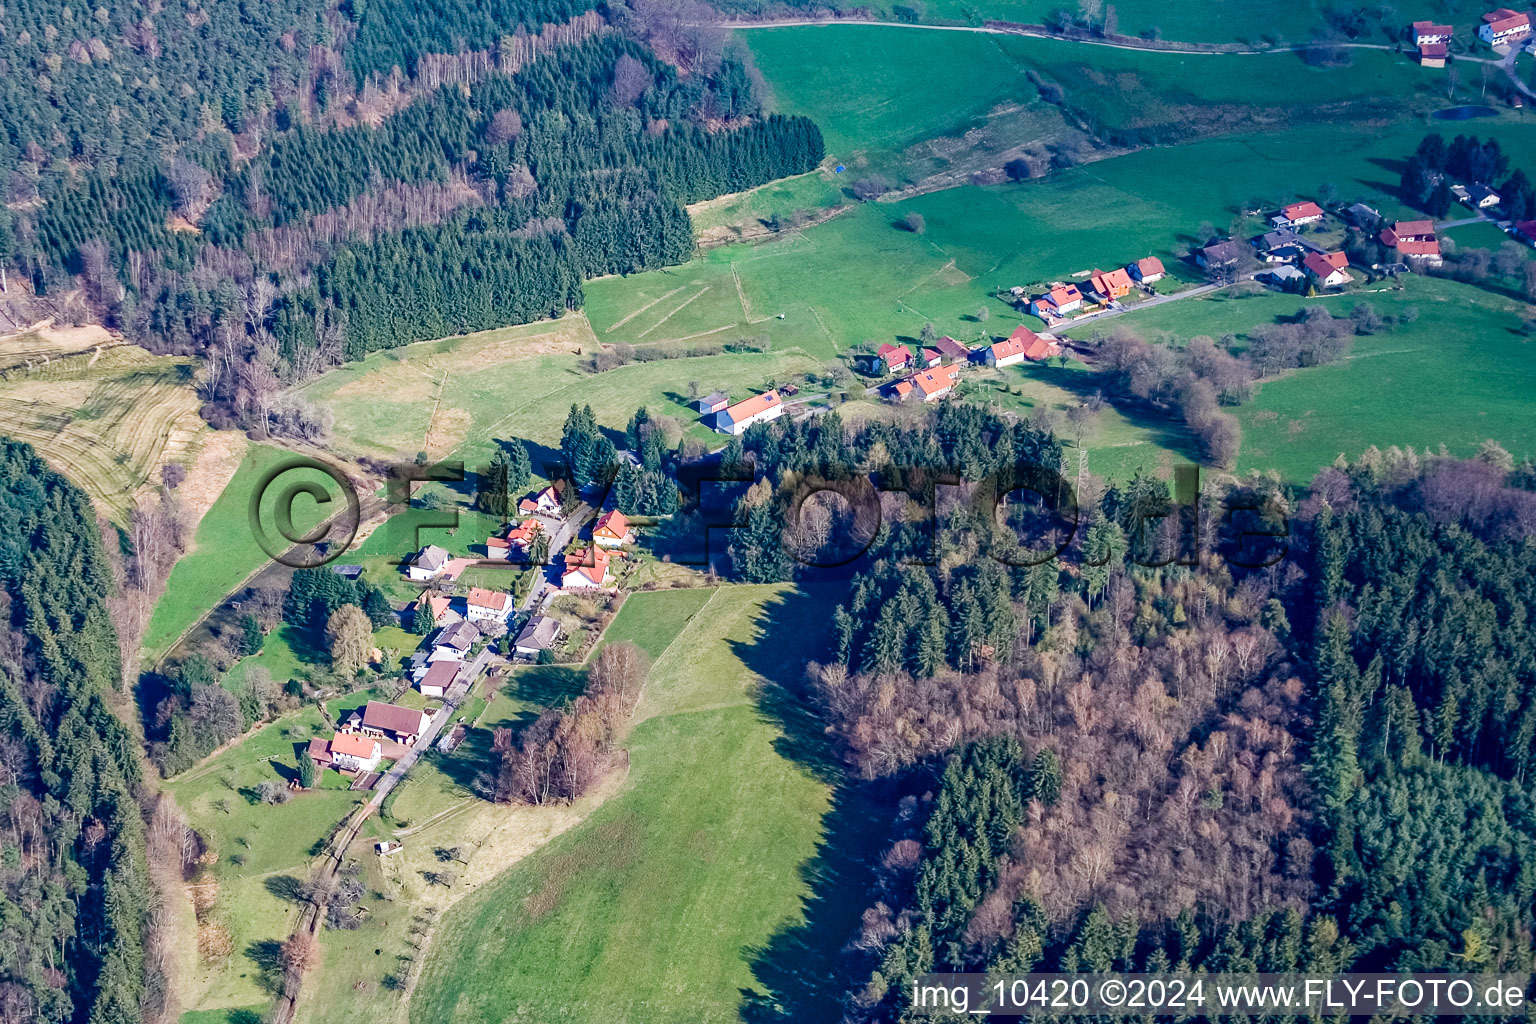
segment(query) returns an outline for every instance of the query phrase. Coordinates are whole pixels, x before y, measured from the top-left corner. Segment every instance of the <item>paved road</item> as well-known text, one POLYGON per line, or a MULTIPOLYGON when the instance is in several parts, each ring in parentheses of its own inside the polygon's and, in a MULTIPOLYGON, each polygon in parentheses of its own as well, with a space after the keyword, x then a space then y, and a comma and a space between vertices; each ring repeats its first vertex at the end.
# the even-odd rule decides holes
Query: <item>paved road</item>
POLYGON ((564 561, 560 553, 579 529, 595 512, 584 500, 562 523, 550 537, 550 561, 518 607, 518 611, 525 611, 539 607, 547 591, 558 588, 564 561))

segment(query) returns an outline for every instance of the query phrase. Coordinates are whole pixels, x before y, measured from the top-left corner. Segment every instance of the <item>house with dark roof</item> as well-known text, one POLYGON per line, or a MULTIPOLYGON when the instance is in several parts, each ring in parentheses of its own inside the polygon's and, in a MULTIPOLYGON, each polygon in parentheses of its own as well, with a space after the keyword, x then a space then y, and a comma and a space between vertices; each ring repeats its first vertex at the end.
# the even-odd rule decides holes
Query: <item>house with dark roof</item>
POLYGON ((432 652, 428 660, 433 663, 442 660, 463 661, 472 645, 482 639, 479 630, 473 623, 466 620, 460 620, 443 627, 432 642, 432 652))
POLYGON ((443 660, 430 665, 418 683, 419 690, 425 697, 442 698, 463 669, 462 663, 449 660, 443 660))
POLYGON ((407 708, 381 701, 370 700, 365 707, 359 730, 364 735, 392 739, 406 745, 413 745, 430 725, 431 715, 423 710, 407 708))
POLYGON ((725 408, 729 403, 729 396, 723 392, 717 391, 697 400, 696 409, 702 415, 712 414, 725 408))
POLYGON ((444 549, 435 545, 426 545, 407 568, 408 578, 417 581, 429 581, 441 574, 450 560, 450 554, 444 549))
POLYGON ((540 615, 533 615, 514 641, 514 650, 516 654, 526 657, 535 658, 544 650, 552 650, 558 641, 561 631, 560 623, 552 617, 540 615))
POLYGON ((969 348, 950 336, 941 336, 934 344, 935 349, 945 358, 961 361, 968 361, 971 354, 969 348))
POLYGON ((1501 201, 1501 197, 1492 187, 1482 183, 1474 183, 1467 187, 1468 197, 1468 204, 1478 209, 1484 209, 1498 205, 1501 201))
POLYGON ((1201 267, 1207 269, 1236 265, 1242 258, 1242 251, 1238 244, 1230 240, 1224 240, 1202 247, 1195 255, 1196 263, 1201 267))

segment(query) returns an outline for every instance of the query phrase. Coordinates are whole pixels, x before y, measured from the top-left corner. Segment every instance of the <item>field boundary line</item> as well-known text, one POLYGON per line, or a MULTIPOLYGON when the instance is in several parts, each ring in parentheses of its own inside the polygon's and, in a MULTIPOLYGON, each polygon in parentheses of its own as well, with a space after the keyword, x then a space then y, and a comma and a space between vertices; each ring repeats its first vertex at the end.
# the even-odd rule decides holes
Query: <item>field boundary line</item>
POLYGON ((423 441, 423 449, 427 448, 435 420, 440 408, 443 395, 449 375, 446 369, 439 383, 438 392, 424 432, 423 441))
POLYGON ((708 336, 742 326, 738 321, 721 327, 677 338, 661 339, 653 344, 664 344, 682 342, 708 336))
POLYGON ((734 261, 730 263, 731 272, 740 303, 745 317, 748 324, 752 324, 752 315, 749 303, 745 295, 742 283, 734 261))
POLYGON ((697 292, 686 299, 669 313, 650 327, 636 336, 637 340, 644 337, 652 331, 663 325, 684 308, 706 292, 711 289, 712 285, 706 285, 697 292))
POLYGON ((618 329, 656 304, 684 289, 687 285, 682 285, 645 304, 609 327, 605 329, 604 333, 609 333, 618 329))

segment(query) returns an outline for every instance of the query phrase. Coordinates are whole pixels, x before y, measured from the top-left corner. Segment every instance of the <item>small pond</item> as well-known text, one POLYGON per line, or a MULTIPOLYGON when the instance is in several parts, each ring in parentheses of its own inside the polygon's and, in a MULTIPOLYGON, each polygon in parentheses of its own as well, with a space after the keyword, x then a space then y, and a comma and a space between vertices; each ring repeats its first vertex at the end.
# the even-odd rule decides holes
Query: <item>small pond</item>
POLYGON ((1443 109, 1433 112, 1432 117, 1436 119, 1457 121, 1485 117, 1496 116, 1498 112, 1494 107, 1472 105, 1474 106, 1461 106, 1443 109))

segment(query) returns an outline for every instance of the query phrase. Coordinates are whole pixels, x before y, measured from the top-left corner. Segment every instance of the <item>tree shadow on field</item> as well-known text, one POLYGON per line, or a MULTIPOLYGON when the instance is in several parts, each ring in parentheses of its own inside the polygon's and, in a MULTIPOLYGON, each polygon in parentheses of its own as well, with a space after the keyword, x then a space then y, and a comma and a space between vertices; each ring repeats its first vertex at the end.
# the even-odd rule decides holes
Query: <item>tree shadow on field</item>
POLYGON ((282 943, 272 939, 254 941, 246 947, 245 956, 258 968, 260 984, 269 991, 275 994, 280 990, 283 975, 282 958, 282 943))
POLYGON ((265 879, 263 883, 268 892, 277 898, 286 902, 297 903, 305 902, 304 884, 302 880, 290 875, 275 875, 265 879))
POLYGON ((741 989, 740 1016, 749 1024, 834 1024, 842 1018, 845 996, 869 967, 865 959, 842 952, 856 929, 864 908, 873 898, 876 861, 895 813, 896 794, 890 782, 866 783, 853 778, 838 761, 825 735, 823 722, 809 699, 803 679, 805 662, 829 655, 831 609, 847 594, 844 584, 815 584, 788 591, 766 604, 758 621, 759 633, 753 643, 733 643, 734 653, 763 680, 754 697, 758 713, 779 730, 775 751, 832 787, 830 808, 824 816, 815 855, 800 865, 799 874, 809 892, 802 905, 802 920, 781 929, 762 945, 745 950, 757 985, 741 989), (810 643, 786 643, 785 638, 800 638, 810 643))

